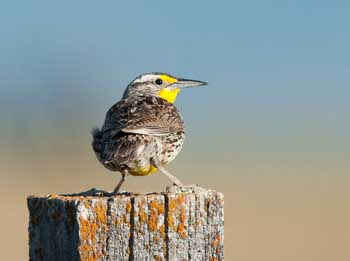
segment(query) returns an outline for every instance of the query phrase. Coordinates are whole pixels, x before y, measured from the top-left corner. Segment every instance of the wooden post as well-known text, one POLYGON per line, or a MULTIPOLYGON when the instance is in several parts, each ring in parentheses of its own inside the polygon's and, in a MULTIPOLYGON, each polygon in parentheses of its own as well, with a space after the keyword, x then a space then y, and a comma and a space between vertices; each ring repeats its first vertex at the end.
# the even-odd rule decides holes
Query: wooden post
POLYGON ((29 252, 30 260, 90 260, 223 260, 224 236, 223 194, 218 192, 197 187, 193 187, 171 192, 143 194, 130 194, 126 193, 113 197, 105 196, 94 189, 87 192, 73 195, 51 195, 47 197, 40 197, 30 196, 27 201, 30 214, 29 229, 29 252))

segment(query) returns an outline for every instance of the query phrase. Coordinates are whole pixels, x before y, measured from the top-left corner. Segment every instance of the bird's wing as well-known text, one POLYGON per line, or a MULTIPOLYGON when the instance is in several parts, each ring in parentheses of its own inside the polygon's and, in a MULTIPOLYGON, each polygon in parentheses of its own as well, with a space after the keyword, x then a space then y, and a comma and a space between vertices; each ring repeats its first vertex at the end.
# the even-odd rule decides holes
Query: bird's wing
POLYGON ((183 121, 174 105, 160 98, 148 96, 150 97, 142 97, 135 99, 129 99, 123 100, 114 105, 107 113, 105 122, 103 128, 103 132, 113 136, 121 131, 127 133, 131 133, 160 136, 165 135, 183 130, 183 121))
POLYGON ((142 134, 147 135, 151 135, 162 136, 170 134, 172 132, 167 128, 166 128, 148 127, 143 127, 145 128, 123 128, 122 131, 127 133, 142 134))

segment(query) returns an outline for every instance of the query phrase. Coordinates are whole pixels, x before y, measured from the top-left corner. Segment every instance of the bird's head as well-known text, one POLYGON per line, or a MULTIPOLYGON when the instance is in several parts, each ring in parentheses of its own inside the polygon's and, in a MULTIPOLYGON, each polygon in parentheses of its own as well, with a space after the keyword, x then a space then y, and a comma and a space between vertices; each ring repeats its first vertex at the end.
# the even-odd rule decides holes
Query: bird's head
POLYGON ((124 93, 123 98, 127 98, 137 96, 153 96, 160 97, 166 100, 171 103, 174 102, 178 94, 182 88, 206 85, 207 83, 205 82, 174 77, 168 74, 162 73, 149 73, 138 76, 129 84, 124 93))

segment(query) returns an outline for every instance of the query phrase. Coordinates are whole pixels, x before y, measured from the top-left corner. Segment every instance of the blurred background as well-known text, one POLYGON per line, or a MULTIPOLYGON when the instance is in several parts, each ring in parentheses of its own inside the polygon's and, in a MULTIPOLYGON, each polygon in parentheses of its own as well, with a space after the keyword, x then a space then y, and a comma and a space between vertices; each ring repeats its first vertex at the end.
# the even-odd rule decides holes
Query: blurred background
MULTIPOLYGON (((204 187, 215 189, 225 194, 225 260, 266 260, 271 261, 350 260, 349 246, 350 242, 350 174, 350 51, 350 3, 346 1, 276 1, 232 1, 154 1, 89 3, 85 1, 21 1, 3 1, 0 10, 0 115, 1 119, 0 148, 0 203, 2 207, 0 249, 4 260, 27 260, 28 250, 26 196, 83 191, 94 187, 112 191, 120 175, 109 172, 99 164, 91 149, 90 129, 102 124, 107 109, 121 98, 124 88, 134 77, 145 72, 160 71, 209 82, 207 87, 184 90, 176 102, 187 124, 187 139, 182 152, 169 169, 187 184, 197 183, 204 187)), ((141 192, 162 191, 169 182, 162 174, 146 177, 130 177, 123 188, 129 191, 141 192)))

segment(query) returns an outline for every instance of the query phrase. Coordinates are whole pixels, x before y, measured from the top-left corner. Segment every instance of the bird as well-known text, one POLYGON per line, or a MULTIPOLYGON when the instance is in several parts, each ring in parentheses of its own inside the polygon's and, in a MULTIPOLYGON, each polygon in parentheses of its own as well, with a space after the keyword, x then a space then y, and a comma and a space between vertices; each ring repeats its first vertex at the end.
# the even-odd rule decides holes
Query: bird
POLYGON ((129 83, 124 92, 121 100, 116 103, 107 111, 104 122, 101 128, 94 128, 92 131, 92 148, 98 160, 103 166, 112 171, 116 171, 121 173, 121 179, 111 194, 116 195, 125 181, 128 175, 137 176, 144 176, 149 175, 158 171, 164 174, 172 181, 172 185, 181 187, 184 184, 164 167, 174 159, 182 149, 185 137, 184 121, 174 103, 181 90, 185 88, 206 85, 206 82, 175 77, 166 73, 155 72, 153 73, 146 73, 137 77, 129 83))

